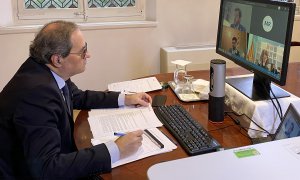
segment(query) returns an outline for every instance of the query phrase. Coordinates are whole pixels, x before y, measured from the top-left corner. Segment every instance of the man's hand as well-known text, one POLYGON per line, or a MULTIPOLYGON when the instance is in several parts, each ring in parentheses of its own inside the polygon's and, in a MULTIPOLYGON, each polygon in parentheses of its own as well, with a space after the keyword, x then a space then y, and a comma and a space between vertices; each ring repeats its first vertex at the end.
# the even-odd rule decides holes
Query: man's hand
POLYGON ((134 131, 127 134, 117 139, 115 142, 117 145, 119 149, 120 153, 120 159, 122 159, 131 155, 135 153, 139 148, 142 144, 142 137, 143 131, 141 130, 137 130, 139 131, 134 131))
POLYGON ((144 93, 135 93, 137 94, 133 94, 127 95, 125 97, 125 105, 133 105, 148 106, 152 103, 152 99, 148 94, 144 93))

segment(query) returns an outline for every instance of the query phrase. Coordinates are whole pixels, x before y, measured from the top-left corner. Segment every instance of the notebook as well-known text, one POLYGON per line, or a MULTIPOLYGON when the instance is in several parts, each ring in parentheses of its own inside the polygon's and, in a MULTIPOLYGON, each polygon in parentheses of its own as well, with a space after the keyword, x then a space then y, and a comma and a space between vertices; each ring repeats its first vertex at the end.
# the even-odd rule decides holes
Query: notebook
POLYGON ((254 144, 276 140, 288 138, 293 137, 300 136, 300 116, 293 104, 290 104, 284 116, 282 121, 278 127, 275 133, 275 134, 272 135, 267 137, 261 138, 256 138, 252 139, 253 143, 254 144))

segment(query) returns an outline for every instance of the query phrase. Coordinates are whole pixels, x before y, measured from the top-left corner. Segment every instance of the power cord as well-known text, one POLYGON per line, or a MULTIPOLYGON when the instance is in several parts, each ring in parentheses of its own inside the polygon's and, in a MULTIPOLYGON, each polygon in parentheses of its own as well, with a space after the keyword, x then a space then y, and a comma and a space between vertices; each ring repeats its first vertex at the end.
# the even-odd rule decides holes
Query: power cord
MULTIPOLYGON (((269 98, 271 101, 274 107, 275 108, 278 115, 280 119, 281 122, 283 117, 282 109, 277 97, 275 95, 271 87, 271 83, 270 86, 270 90, 274 98, 275 99, 278 106, 278 108, 275 104, 274 101, 269 92, 266 86, 267 85, 263 83, 263 86, 266 93, 268 94, 269 98), (279 106, 279 111, 278 109, 279 106)), ((263 80, 259 75, 258 77, 262 82, 263 80)))
POLYGON ((231 125, 229 125, 224 127, 211 130, 210 130, 207 132, 217 131, 228 128, 229 127, 236 126, 233 124, 231 125))
POLYGON ((248 138, 251 142, 252 145, 254 143, 251 137, 248 135, 247 130, 246 128, 240 125, 239 124, 240 130, 240 132, 244 137, 248 138), (244 130, 246 134, 244 134, 241 130, 244 130))
MULTIPOLYGON (((236 125, 241 129, 239 130, 242 135, 247 138, 251 141, 251 144, 253 144, 253 140, 252 139, 247 133, 247 131, 246 127, 245 127, 241 125, 239 120, 237 119, 235 119, 228 114, 228 112, 225 112, 227 116, 231 118, 236 125), (241 130, 244 130, 246 133, 245 135, 241 130)), ((234 113, 233 111, 232 113, 234 113)))
MULTIPOLYGON (((283 120, 283 114, 282 109, 277 97, 275 95, 271 87, 270 89, 272 94, 276 101, 280 111, 279 110, 280 114, 277 112, 281 121, 283 120)), ((270 99, 272 100, 271 96, 270 99)))
MULTIPOLYGON (((235 113, 237 112, 231 111, 225 111, 226 114, 233 120, 236 125, 240 125, 241 127, 240 121, 237 119, 232 118, 228 113, 232 113, 236 116, 241 117, 239 116, 244 116, 246 117, 252 122, 259 128, 262 130, 252 129, 254 128, 248 128, 248 130, 259 131, 257 132, 268 133, 266 134, 270 135, 272 134, 265 129, 259 125, 247 115, 245 114, 240 114, 242 115, 235 113)), ((246 128, 245 126, 244 128, 246 128)))

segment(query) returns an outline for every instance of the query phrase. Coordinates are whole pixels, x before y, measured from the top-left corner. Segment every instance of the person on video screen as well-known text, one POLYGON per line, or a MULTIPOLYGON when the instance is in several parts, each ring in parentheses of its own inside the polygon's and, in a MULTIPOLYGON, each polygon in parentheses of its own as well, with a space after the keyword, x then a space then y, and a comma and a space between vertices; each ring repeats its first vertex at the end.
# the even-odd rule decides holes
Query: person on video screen
POLYGON ((229 52, 230 53, 237 56, 240 56, 240 53, 238 49, 237 50, 237 46, 238 42, 236 37, 233 37, 232 40, 232 47, 228 50, 229 52))
POLYGON ((259 61, 258 65, 268 70, 272 70, 270 68, 269 56, 269 54, 268 50, 264 49, 263 49, 260 56, 260 63, 259 61))
POLYGON ((274 63, 271 63, 271 67, 270 71, 275 74, 279 74, 278 70, 276 68, 274 63))
POLYGON ((291 133, 293 132, 294 128, 294 123, 290 123, 289 126, 287 122, 285 125, 285 129, 286 129, 284 133, 285 133, 286 137, 289 138, 291 137, 291 133))
POLYGON ((239 8, 235 8, 234 13, 234 23, 230 25, 232 26, 229 26, 240 31, 245 32, 246 30, 246 29, 241 23, 242 12, 241 11, 239 8))

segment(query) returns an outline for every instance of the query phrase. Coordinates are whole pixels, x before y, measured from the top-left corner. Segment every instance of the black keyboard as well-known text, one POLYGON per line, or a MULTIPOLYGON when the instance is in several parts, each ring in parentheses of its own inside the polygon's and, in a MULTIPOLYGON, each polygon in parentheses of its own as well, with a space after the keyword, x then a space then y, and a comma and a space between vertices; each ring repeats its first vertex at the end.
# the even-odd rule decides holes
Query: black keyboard
POLYGON ((160 120, 165 126, 172 134, 183 148, 189 155, 196 155, 216 151, 221 147, 219 143, 212 137, 208 133, 199 123, 195 121, 187 111, 180 105, 169 105, 167 106, 159 106, 153 109, 155 113, 160 120))

